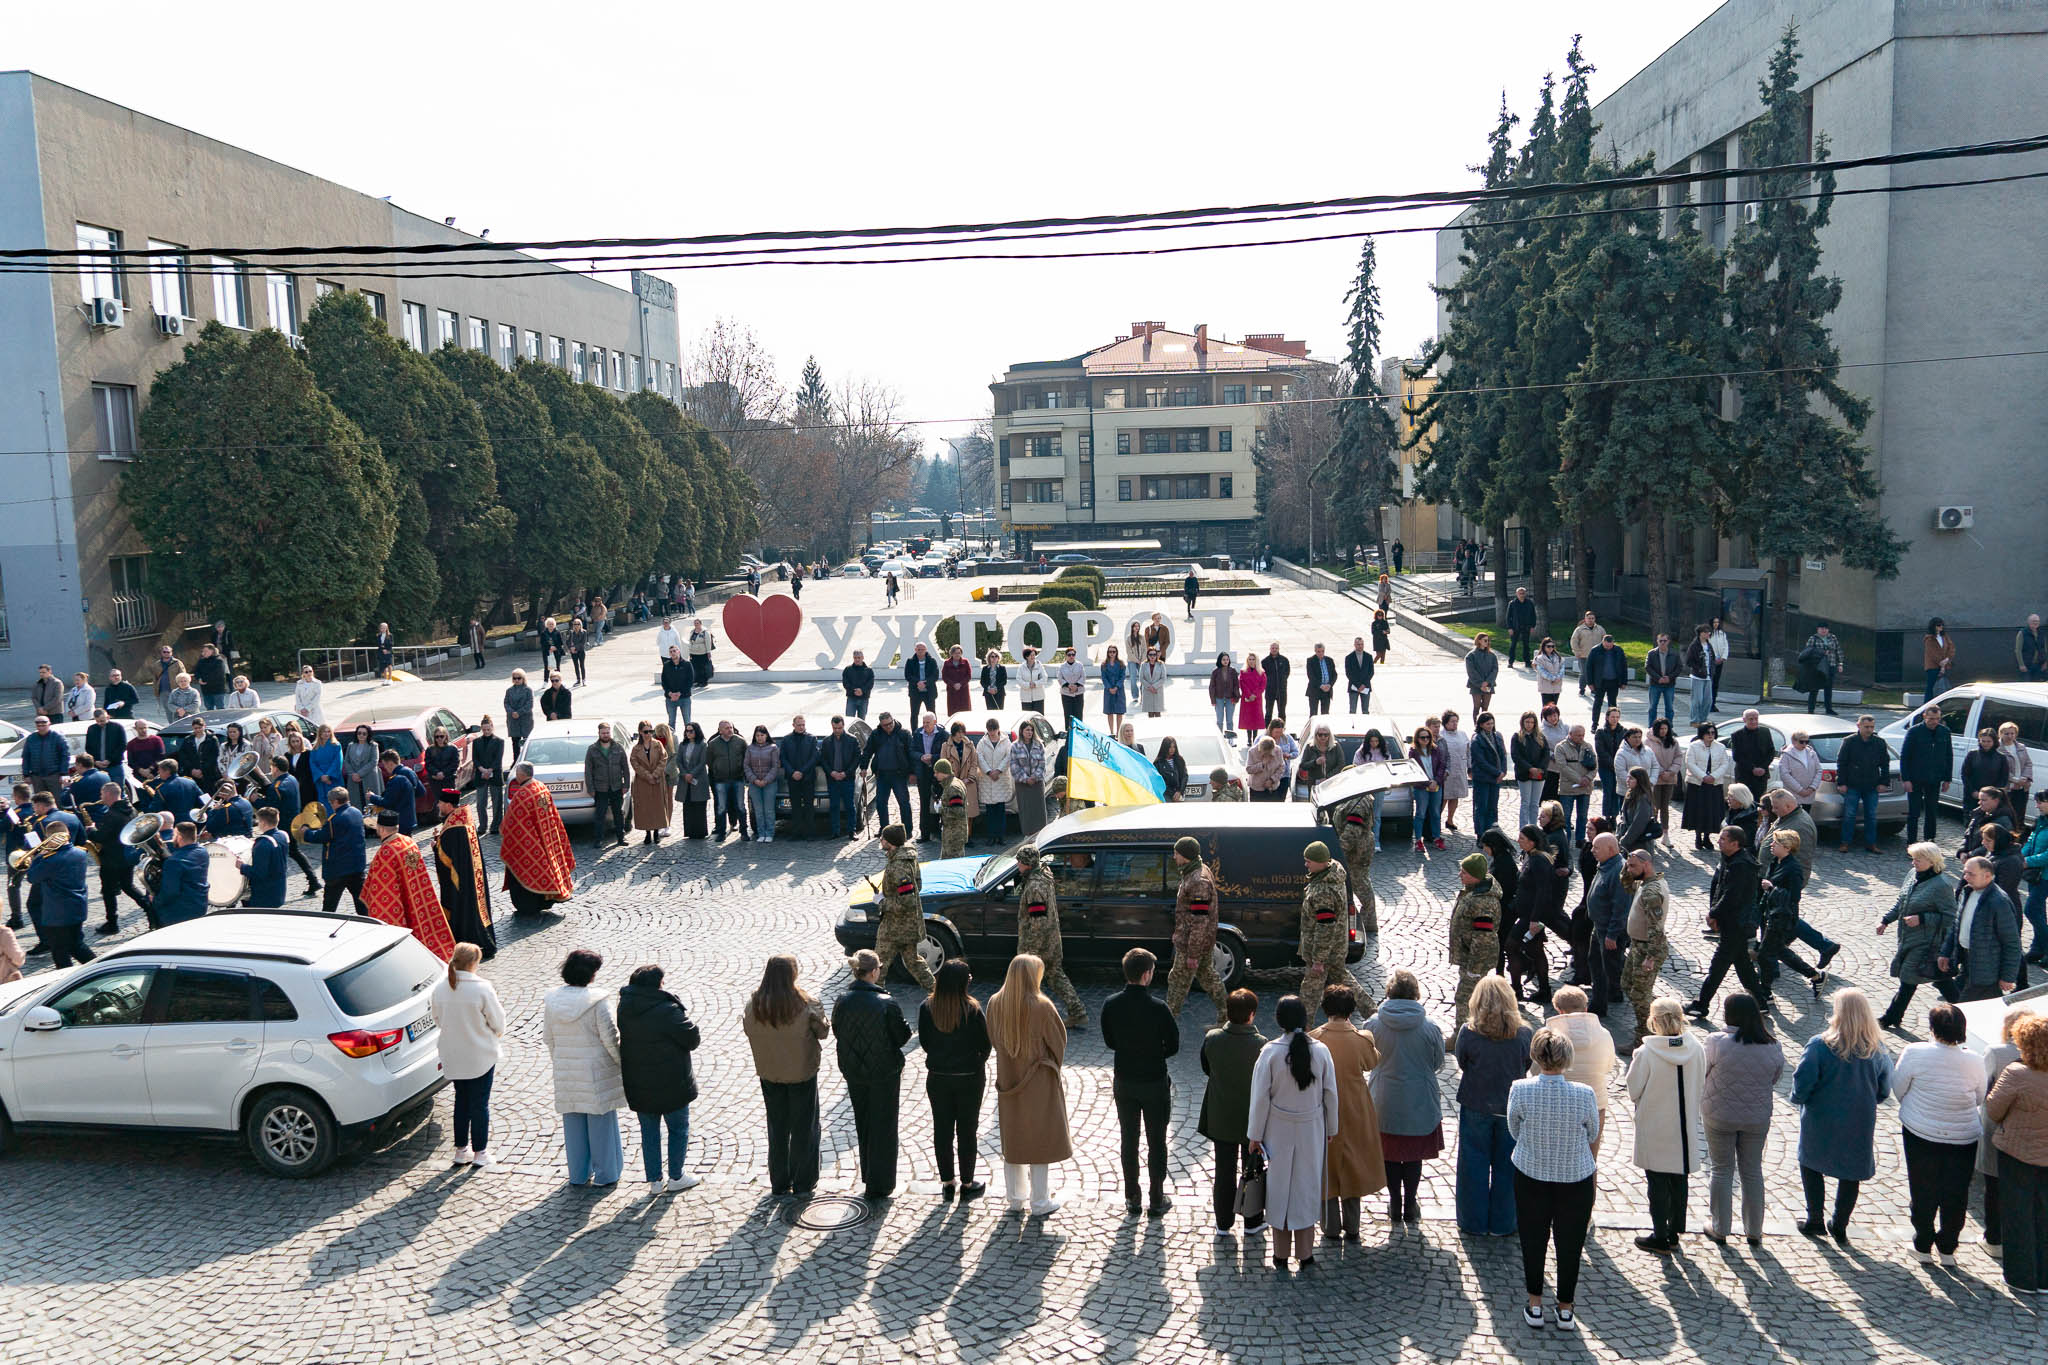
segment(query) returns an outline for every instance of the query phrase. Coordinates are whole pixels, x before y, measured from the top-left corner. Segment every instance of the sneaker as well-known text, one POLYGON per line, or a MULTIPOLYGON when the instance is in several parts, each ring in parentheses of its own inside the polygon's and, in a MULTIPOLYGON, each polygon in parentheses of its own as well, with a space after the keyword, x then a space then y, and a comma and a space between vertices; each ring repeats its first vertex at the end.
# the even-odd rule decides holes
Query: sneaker
POLYGON ((1433 842, 1433 847, 1437 850, 1443 850, 1447 847, 1446 842, 1442 837, 1438 837, 1433 842))
POLYGON ((1057 1212, 1062 1206, 1062 1202, 1057 1198, 1049 1197, 1042 1200, 1035 1200, 1030 1205, 1030 1214, 1035 1217, 1045 1217, 1057 1212))
POLYGON ((1523 1312, 1525 1324, 1531 1328, 1539 1330, 1545 1326, 1545 1318, 1541 1305, 1525 1305, 1523 1312))
POLYGON ((502 1169, 501 1163, 488 1151, 480 1151, 475 1154, 472 1163, 474 1169, 484 1172, 494 1172, 502 1169))
POLYGON ((1939 1263, 1945 1268, 1954 1269, 1958 1267, 1958 1258, 1952 1253, 1943 1252, 1939 1256, 1939 1263))
POLYGON ((1233 1237, 1233 1229, 1230 1227, 1219 1227, 1214 1230, 1214 1237, 1217 1239, 1227 1239, 1233 1237))
POLYGON ((1245 1236, 1256 1236, 1265 1234, 1268 1230, 1268 1224, 1262 1220, 1246 1224, 1243 1230, 1245 1236))
POLYGON ((457 1148, 453 1153, 451 1160, 453 1165, 467 1165, 473 1163, 474 1158, 469 1147, 457 1148))
POLYGON ((1841 949, 1839 944, 1833 944, 1822 952, 1815 963, 1817 971, 1825 972, 1838 954, 1841 949))
POLYGON ((1936 1254, 1930 1249, 1921 1249, 1915 1248, 1915 1257, 1921 1264, 1936 1264, 1936 1254))
POLYGON ((1574 1310, 1560 1305, 1556 1310, 1556 1323, 1560 1331, 1576 1331, 1578 1326, 1574 1310))

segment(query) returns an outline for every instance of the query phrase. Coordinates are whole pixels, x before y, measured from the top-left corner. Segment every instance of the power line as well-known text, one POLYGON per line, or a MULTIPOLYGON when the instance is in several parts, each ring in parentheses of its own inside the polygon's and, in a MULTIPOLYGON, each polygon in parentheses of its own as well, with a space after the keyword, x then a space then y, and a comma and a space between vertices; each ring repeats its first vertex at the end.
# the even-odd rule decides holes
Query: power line
POLYGON ((310 246, 213 246, 139 251, 45 247, 0 249, 0 259, 29 259, 173 256, 188 253, 231 256, 328 257, 356 255, 425 256, 496 251, 558 251, 729 244, 750 242, 978 235, 1025 230, 1149 224, 1199 226, 1194 220, 1365 207, 1469 206, 1500 200, 1541 199, 1737 179, 1804 175, 1949 160, 2025 154, 2048 149, 2048 134, 1828 161, 1804 161, 1757 167, 1687 170, 1569 182, 1551 182, 1392 194, 1387 193, 1245 205, 918 226, 769 230, 687 236, 546 239, 529 241, 310 246))

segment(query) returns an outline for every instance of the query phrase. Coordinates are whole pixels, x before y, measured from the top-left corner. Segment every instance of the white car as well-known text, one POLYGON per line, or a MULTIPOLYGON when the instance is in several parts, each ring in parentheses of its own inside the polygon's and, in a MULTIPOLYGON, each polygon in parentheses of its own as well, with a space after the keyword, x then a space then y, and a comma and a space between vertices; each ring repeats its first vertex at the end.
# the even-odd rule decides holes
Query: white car
MULTIPOLYGON (((543 722, 535 727, 521 751, 518 762, 533 764, 536 779, 546 785, 564 824, 589 822, 595 819, 596 803, 585 781, 585 753, 596 742, 598 723, 609 723, 614 741, 629 749, 638 728, 601 717, 543 722)), ((630 823, 631 794, 629 781, 621 802, 625 818, 630 823)))
POLYGON ((402 1123, 444 1084, 430 990, 446 969, 410 932, 369 918, 304 911, 221 911, 122 942, 87 965, 41 973, 0 987, 0 1153, 37 1128, 139 1128, 242 1137, 259 1164, 274 1175, 303 1179, 325 1170, 345 1146, 381 1135, 402 1123))
MULTIPOLYGON (((83 749, 87 733, 93 723, 89 721, 64 721, 52 723, 51 730, 64 738, 74 756, 83 749)), ((17 742, 0 754, 0 780, 10 784, 23 776, 23 743, 17 742)))
POLYGON ((1141 717, 1131 722, 1138 749, 1149 759, 1157 759, 1160 738, 1171 736, 1175 739, 1187 770, 1187 780, 1182 795, 1184 801, 1207 800, 1211 770, 1221 767, 1242 784, 1246 775, 1242 754, 1213 728, 1213 720, 1204 725, 1202 718, 1191 718, 1183 722, 1141 717))
MULTIPOLYGON (((1952 780, 1940 798, 1943 805, 1971 809, 1976 797, 1961 790, 1962 761, 1978 744, 1978 731, 1987 727, 1995 731, 2008 721, 2018 726, 2020 742, 2030 753, 2035 771, 2035 790, 2048 783, 2048 684, 2027 682, 1965 684, 1939 694, 1934 701, 1952 738, 1952 780)), ((1910 727, 1918 723, 1922 707, 1879 730, 1897 752, 1902 750, 1910 727)))
POLYGON ((852 561, 841 565, 837 572, 839 576, 847 578, 865 578, 869 576, 869 566, 862 561, 852 561))

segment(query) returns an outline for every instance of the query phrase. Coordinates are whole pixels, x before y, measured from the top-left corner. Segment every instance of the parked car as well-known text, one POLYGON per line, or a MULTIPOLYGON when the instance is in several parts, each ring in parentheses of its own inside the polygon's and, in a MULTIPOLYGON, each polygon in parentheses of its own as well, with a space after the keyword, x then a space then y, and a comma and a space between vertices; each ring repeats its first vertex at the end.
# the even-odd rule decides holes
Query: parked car
MULTIPOLYGON (((1771 731, 1776 751, 1781 754, 1789 747, 1792 732, 1804 731, 1822 765, 1819 784, 1809 810, 1817 826, 1839 826, 1844 803, 1836 778, 1835 763, 1844 739, 1856 731, 1854 719, 1796 712, 1761 715, 1759 723, 1771 731)), ((1893 779, 1878 791, 1876 820, 1882 829, 1903 826, 1908 816, 1909 797, 1899 773, 1900 742, 1886 738, 1892 761, 1893 779)), ((1753 793, 1760 801, 1765 791, 1778 784, 1778 764, 1774 760, 1766 787, 1753 793)), ((1740 725, 1735 719, 1719 731, 1725 743, 1740 725)))
POLYGON ((222 1137, 240 1136, 261 1167, 278 1176, 304 1178, 324 1172, 342 1150, 397 1128, 444 1084, 430 993, 445 968, 408 930, 364 917, 301 911, 224 911, 151 932, 102 951, 94 962, 0 986, 0 1155, 37 1130, 85 1127, 175 1130, 222 1137))
POLYGON ((1085 553, 1073 552, 1065 552, 1051 557, 1049 562, 1056 565, 1083 564, 1091 564, 1096 562, 1093 557, 1085 553))
MULTIPOLYGON (((533 764, 536 779, 546 785, 564 824, 587 823, 595 819, 596 803, 585 782, 585 754, 597 737, 597 725, 609 723, 614 740, 629 749, 637 729, 616 719, 592 717, 540 722, 534 729, 521 752, 520 762, 533 764)), ((621 807, 627 822, 631 819, 630 769, 621 807)))
POLYGON ((1242 783, 1245 775, 1243 756, 1239 750, 1200 718, 1190 718, 1183 723, 1175 723, 1163 717, 1156 719, 1142 717, 1131 722, 1139 751, 1149 759, 1157 758, 1160 739, 1170 736, 1175 739, 1187 767, 1187 783, 1183 792, 1183 801, 1206 801, 1209 794, 1209 773, 1219 765, 1242 783))
MULTIPOLYGON (((1311 717, 1296 740, 1306 750, 1317 724, 1330 723, 1333 741, 1343 750, 1347 764, 1355 764, 1358 749, 1368 731, 1377 730, 1386 741, 1388 750, 1397 760, 1405 760, 1408 746, 1407 739, 1420 724, 1406 725, 1382 714, 1311 717)), ((1411 789, 1406 785, 1395 785, 1385 789, 1381 807, 1381 821, 1396 821, 1405 826, 1412 821, 1414 803, 1411 789)), ((1308 785, 1301 779, 1298 764, 1290 790, 1291 800, 1306 800, 1310 794, 1308 785)))
MULTIPOLYGON (((1988 727, 1995 731, 2007 721, 2018 726, 2020 741, 2030 751, 2036 774, 2036 789, 2048 781, 2048 683, 1967 683, 1935 697, 1945 727, 1954 735, 1954 769, 1950 785, 1941 797, 1944 804, 1966 809, 1975 804, 1975 796, 1961 791, 1961 762, 1976 745, 1979 730, 1988 727)), ((1897 753, 1909 727, 1918 722, 1918 710, 1880 730, 1897 753)))
POLYGON ((217 737, 224 734, 226 725, 232 722, 242 726, 245 738, 255 739, 261 719, 268 717, 280 731, 297 729, 309 745, 317 738, 317 727, 287 708, 265 706, 253 709, 239 710, 222 709, 202 712, 196 717, 187 717, 153 728, 152 732, 163 738, 168 748, 192 731, 194 718, 204 718, 210 733, 217 737))
MULTIPOLYGON (((401 762, 418 774, 423 774, 425 750, 435 729, 445 729, 459 754, 456 786, 465 788, 474 777, 468 751, 471 738, 479 727, 466 725, 447 708, 388 704, 359 710, 334 727, 336 737, 346 745, 358 725, 369 724, 380 750, 395 750, 401 762)), ((420 824, 438 823, 437 794, 425 789, 417 803, 420 824)))
POLYGON ((851 578, 866 578, 870 576, 869 563, 862 561, 851 561, 840 566, 837 572, 840 577, 851 578))
POLYGON ((28 732, 21 727, 5 721, 0 721, 0 753, 4 753, 20 742, 28 732))
MULTIPOLYGON (((1177 879, 1171 868, 1170 850, 1182 834, 1198 838, 1222 891, 1214 966, 1227 986, 1235 988, 1251 970, 1297 965, 1304 848, 1320 836, 1307 805, 1199 804, 1092 808, 1054 820, 1033 836, 1058 889, 1063 944, 1067 962, 1111 966, 1131 947, 1143 946, 1170 960, 1177 879)), ((932 966, 962 954, 993 976, 1016 953, 1017 881, 1014 847, 999 854, 925 862, 921 865, 926 932, 918 950, 932 966)), ((854 887, 834 936, 847 953, 875 945, 877 884, 872 874, 854 887)), ((1353 913, 1349 961, 1364 955, 1353 913)))
MULTIPOLYGON (((52 723, 51 730, 65 739, 72 754, 77 754, 84 745, 86 734, 93 722, 88 721, 76 722, 65 721, 52 723)), ((18 740, 0 756, 0 780, 10 785, 23 776, 22 744, 18 740)))

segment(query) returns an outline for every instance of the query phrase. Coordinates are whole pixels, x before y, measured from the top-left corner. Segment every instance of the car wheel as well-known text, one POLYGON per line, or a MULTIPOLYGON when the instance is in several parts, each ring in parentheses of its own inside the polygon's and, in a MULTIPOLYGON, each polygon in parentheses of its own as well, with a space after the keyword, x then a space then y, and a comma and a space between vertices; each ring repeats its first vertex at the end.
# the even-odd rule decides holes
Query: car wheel
POLYGON ((1233 990, 1242 985, 1249 969, 1249 958, 1243 942, 1234 933, 1219 933, 1212 954, 1212 962, 1218 977, 1226 990, 1233 990))
MULTIPOLYGON (((927 920, 925 936, 918 942, 916 950, 930 971, 935 973, 946 960, 963 956, 963 949, 957 934, 947 926, 927 920)), ((905 980, 913 979, 900 962, 892 968, 892 975, 905 980)))
POLYGON ((15 1142, 14 1129, 11 1121, 4 1108, 0 1106, 0 1157, 5 1157, 12 1152, 15 1142))
POLYGON ((269 1173, 288 1178, 307 1178, 323 1172, 334 1160, 337 1150, 337 1137, 334 1124, 324 1105, 307 1091, 287 1088, 266 1093, 252 1106, 245 1123, 245 1136, 252 1155, 269 1173))

